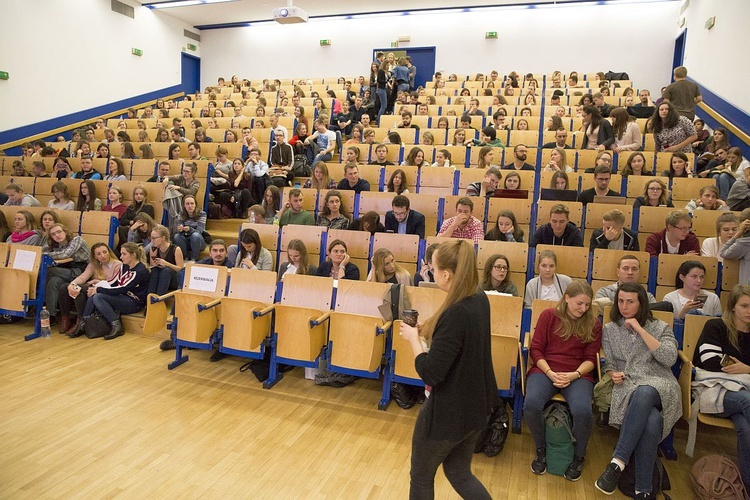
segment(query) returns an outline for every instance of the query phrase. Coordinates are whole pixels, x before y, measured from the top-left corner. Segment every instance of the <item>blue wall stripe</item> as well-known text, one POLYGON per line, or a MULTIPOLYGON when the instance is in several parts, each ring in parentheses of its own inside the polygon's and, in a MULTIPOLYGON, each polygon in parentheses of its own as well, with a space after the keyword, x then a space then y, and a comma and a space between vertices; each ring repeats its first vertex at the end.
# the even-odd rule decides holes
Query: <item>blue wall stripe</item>
MULTIPOLYGON (((689 78, 687 79, 697 84, 699 88, 705 103, 731 123, 746 134, 750 136, 750 115, 735 106, 704 86, 699 82, 689 78)), ((696 107, 696 112, 700 109, 696 107)))
MULTIPOLYGON (((183 91, 182 85, 180 84, 107 104, 25 126, 0 132, 0 144, 11 143, 25 138, 84 121, 94 121, 97 117, 115 112, 119 110, 140 105, 145 102, 157 99, 166 96, 179 93, 183 91)), ((9 155, 15 155, 14 151, 21 148, 13 148, 5 152, 9 155)), ((70 139, 71 132, 65 134, 55 134, 65 136, 70 139)), ((54 140, 53 136, 44 140, 54 140)))

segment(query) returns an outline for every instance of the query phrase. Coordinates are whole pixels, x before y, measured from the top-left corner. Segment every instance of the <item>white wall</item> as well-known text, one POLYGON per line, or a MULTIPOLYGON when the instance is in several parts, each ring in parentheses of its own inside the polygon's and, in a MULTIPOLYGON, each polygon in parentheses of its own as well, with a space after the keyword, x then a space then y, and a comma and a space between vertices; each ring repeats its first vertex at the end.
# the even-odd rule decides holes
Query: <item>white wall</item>
POLYGON ((750 74, 747 62, 747 56, 750 52, 750 39, 747 35, 747 25, 750 20, 750 3, 746 0, 690 0, 689 6, 683 14, 686 18, 687 38, 684 63, 688 70, 688 76, 746 113, 750 113, 750 92, 748 92, 748 78, 750 74), (705 21, 712 16, 716 16, 716 23, 710 31, 704 28, 705 21))
POLYGON ((132 3, 136 10, 134 19, 112 12, 109 0, 1 0, 0 17, 3 21, 0 39, 1 54, 0 69, 10 73, 9 81, 0 81, 0 131, 36 123, 179 84, 181 80, 181 50, 190 40, 183 37, 183 28, 190 28, 174 18, 132 3), (133 47, 143 50, 144 56, 138 57, 130 54, 133 47))
POLYGON ((367 75, 372 49, 386 47, 400 35, 411 35, 411 42, 401 47, 436 46, 436 68, 458 73, 489 72, 492 68, 504 73, 514 70, 521 72, 550 72, 554 70, 587 72, 606 71, 627 71, 638 86, 655 90, 668 83, 677 29, 678 2, 594 6, 560 6, 529 8, 505 8, 483 12, 397 15, 346 20, 311 20, 308 24, 288 25, 269 23, 243 28, 202 31, 201 86, 214 84, 218 76, 228 77, 236 73, 242 78, 256 79, 265 77, 296 78, 306 76, 367 75), (500 39, 484 40, 485 31, 497 31, 500 39), (332 46, 320 47, 319 39, 332 39, 332 46))

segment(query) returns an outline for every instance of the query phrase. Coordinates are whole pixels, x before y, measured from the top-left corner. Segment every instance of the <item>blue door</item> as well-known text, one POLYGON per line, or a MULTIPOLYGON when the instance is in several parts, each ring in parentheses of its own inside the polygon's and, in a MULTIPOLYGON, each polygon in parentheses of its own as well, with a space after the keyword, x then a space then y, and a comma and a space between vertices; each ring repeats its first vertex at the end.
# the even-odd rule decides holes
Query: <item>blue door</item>
POLYGON ((435 67, 436 47, 431 47, 378 49, 374 49, 372 55, 372 59, 375 60, 375 54, 382 51, 385 55, 392 51, 396 57, 409 55, 411 57, 412 63, 418 69, 415 78, 415 87, 424 86, 426 82, 432 80, 435 72, 435 67))
POLYGON ((200 90, 200 58, 190 55, 186 53, 182 53, 181 62, 181 83, 183 90, 186 94, 191 94, 200 90))

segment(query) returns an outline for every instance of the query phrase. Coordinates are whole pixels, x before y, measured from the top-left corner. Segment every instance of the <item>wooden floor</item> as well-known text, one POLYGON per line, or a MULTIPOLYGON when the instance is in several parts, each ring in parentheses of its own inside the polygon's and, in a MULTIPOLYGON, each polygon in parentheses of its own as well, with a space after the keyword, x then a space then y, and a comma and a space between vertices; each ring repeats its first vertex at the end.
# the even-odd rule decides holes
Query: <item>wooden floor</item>
MULTIPOLYGON (((171 372, 166 367, 175 351, 160 352, 157 339, 130 333, 113 341, 72 339, 55 334, 51 340, 22 341, 29 324, 0 326, 0 386, 3 404, 0 419, 0 498, 305 498, 404 498, 408 497, 410 439, 418 407, 405 411, 393 403, 386 412, 377 411, 380 383, 364 379, 342 389, 316 386, 304 378, 301 368, 293 370, 271 390, 264 390, 249 372, 239 373, 240 359, 231 357, 215 364, 208 361, 211 352, 189 351, 190 361, 171 372)), ((534 476, 529 470, 533 446, 529 433, 511 435, 503 452, 493 459, 476 454, 472 467, 496 499, 577 499, 603 497, 592 485, 608 461, 616 439, 616 430, 594 428, 582 479, 574 484, 554 475, 534 476)), ((721 453, 735 454, 732 434, 701 427, 696 454, 721 453)), ((681 453, 679 461, 665 463, 673 484, 672 499, 692 499, 688 474, 691 460, 681 453)), ((457 498, 441 471, 436 478, 436 498, 457 498)), ((677 451, 685 451, 686 429, 677 430, 677 451)))

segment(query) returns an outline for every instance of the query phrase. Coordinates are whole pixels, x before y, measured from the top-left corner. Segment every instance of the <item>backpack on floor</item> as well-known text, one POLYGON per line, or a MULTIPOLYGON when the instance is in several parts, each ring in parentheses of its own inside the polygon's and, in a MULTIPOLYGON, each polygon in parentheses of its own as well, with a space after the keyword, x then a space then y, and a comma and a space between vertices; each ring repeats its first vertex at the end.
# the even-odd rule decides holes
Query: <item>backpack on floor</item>
POLYGON ((748 499, 748 493, 744 486, 739 470, 736 464, 728 458, 720 455, 708 455, 697 460, 691 469, 690 474, 694 494, 699 500, 720 499, 748 499))
MULTIPOLYGON (((670 480, 661 460, 657 457, 654 466, 652 481, 652 486, 651 497, 656 498, 659 493, 663 494, 666 500, 671 500, 670 496, 665 493, 665 490, 671 490, 671 485, 670 480)), ((632 498, 635 498, 635 454, 633 454, 628 464, 626 464, 625 468, 620 476, 618 483, 618 487, 623 494, 632 498)))
POLYGON ((483 452, 487 457, 493 457, 499 454, 503 450, 507 437, 509 429, 509 418, 505 401, 503 399, 491 412, 488 418, 487 426, 479 436, 475 446, 475 453, 483 452))
POLYGON ((574 457, 574 444, 575 440, 572 433, 572 418, 568 409, 567 405, 556 402, 551 404, 544 410, 546 450, 547 470, 550 474, 563 476, 574 457))
POLYGON ((84 329, 86 337, 90 339, 96 338, 100 338, 108 334, 111 330, 111 326, 104 317, 95 313, 86 320, 84 329))

